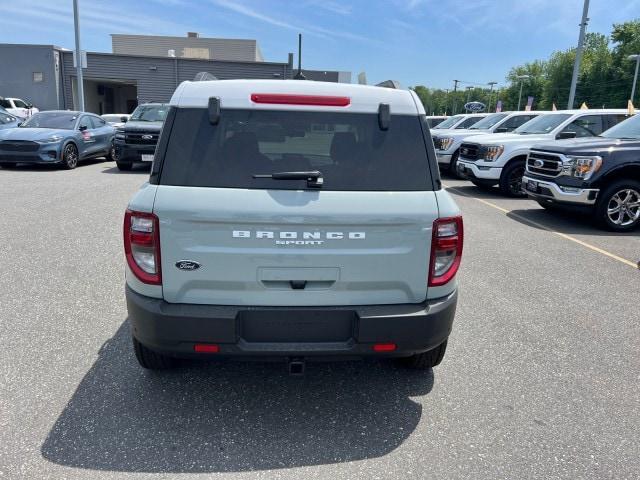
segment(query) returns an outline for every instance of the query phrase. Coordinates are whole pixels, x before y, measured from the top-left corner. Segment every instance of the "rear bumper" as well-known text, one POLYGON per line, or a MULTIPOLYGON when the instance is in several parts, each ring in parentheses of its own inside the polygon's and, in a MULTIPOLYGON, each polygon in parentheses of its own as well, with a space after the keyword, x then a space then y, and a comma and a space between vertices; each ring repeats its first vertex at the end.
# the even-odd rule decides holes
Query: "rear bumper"
POLYGON ((599 189, 584 189, 572 188, 569 190, 563 190, 561 186, 553 182, 546 181, 524 175, 522 183, 524 192, 533 199, 553 202, 562 204, 586 206, 593 206, 596 202, 599 189), (531 189, 530 182, 534 182, 536 186, 531 189))
POLYGON ((137 340, 152 350, 179 357, 288 357, 293 356, 321 358, 380 356, 402 357, 433 349, 447 339, 451 331, 457 303, 457 291, 443 298, 418 304, 380 305, 344 307, 262 307, 171 304, 163 300, 140 295, 127 286, 126 291, 127 306, 133 334, 137 340), (213 354, 194 353, 194 346, 197 342, 219 345, 219 353, 213 354), (375 343, 395 343, 395 351, 380 353, 372 350, 375 343), (348 333, 344 333, 345 325, 340 318, 349 318, 348 333), (307 329, 314 340, 310 342, 305 336, 307 329), (337 338, 332 338, 333 332, 327 330, 335 327, 337 338), (247 316, 251 316, 251 323, 247 322, 247 316))
POLYGON ((458 164, 458 173, 462 176, 470 179, 487 180, 493 181, 497 183, 499 181, 502 171, 502 167, 477 166, 474 162, 464 161, 463 159, 459 159, 458 164))

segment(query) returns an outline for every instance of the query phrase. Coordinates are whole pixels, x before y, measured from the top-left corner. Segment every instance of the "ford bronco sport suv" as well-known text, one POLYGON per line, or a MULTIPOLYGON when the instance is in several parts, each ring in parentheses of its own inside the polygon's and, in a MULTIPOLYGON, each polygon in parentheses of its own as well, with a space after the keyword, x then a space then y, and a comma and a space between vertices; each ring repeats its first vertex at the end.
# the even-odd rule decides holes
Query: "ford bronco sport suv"
POLYGON ((135 194, 125 215, 126 297, 136 356, 143 368, 158 369, 173 366, 176 357, 279 358, 288 362, 290 373, 303 373, 306 360, 373 357, 400 357, 412 368, 431 368, 443 359, 456 308, 458 270, 462 253, 463 225, 459 210, 441 184, 422 105, 414 92, 377 87, 290 80, 230 80, 182 83, 174 93, 147 184, 135 194))

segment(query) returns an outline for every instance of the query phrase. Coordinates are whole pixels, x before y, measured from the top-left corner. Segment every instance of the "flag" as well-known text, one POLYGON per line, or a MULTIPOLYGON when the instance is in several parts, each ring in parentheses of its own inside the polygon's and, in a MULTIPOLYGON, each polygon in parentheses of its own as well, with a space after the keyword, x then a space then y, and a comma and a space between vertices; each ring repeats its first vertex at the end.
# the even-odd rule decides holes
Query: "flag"
POLYGON ((583 102, 580 108, 582 110, 588 110, 588 105, 587 107, 586 102, 583 102))
POLYGON ((495 112, 497 113, 502 111, 502 101, 500 100, 498 100, 496 105, 496 109, 495 112))
POLYGON ((531 111, 532 109, 534 98, 533 96, 529 96, 528 99, 527 104, 525 108, 525 111, 531 111))
POLYGON ((552 103, 552 111, 557 111, 557 108, 555 104, 556 103, 552 103))
POLYGON ((628 115, 630 115, 630 116, 635 114, 635 109, 633 104, 631 100, 629 100, 628 103, 628 115))

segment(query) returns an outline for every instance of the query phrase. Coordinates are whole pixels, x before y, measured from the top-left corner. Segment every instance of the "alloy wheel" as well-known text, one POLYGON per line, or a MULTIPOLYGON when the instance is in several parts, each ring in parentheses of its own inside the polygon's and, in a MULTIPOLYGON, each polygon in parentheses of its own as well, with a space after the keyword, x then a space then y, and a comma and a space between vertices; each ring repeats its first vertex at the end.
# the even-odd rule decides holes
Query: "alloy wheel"
POLYGON ((525 172, 525 168, 523 167, 521 168, 517 168, 513 169, 509 177, 508 182, 510 191, 514 196, 518 196, 523 195, 522 188, 522 178, 525 172))
POLYGON ((610 199, 607 206, 607 214, 610 221, 614 224, 620 226, 629 226, 640 219, 640 193, 633 189, 625 188, 615 193, 610 199))
POLYGON ((64 160, 68 168, 72 169, 76 167, 78 163, 78 155, 77 150, 75 146, 70 144, 65 147, 64 152, 64 160))

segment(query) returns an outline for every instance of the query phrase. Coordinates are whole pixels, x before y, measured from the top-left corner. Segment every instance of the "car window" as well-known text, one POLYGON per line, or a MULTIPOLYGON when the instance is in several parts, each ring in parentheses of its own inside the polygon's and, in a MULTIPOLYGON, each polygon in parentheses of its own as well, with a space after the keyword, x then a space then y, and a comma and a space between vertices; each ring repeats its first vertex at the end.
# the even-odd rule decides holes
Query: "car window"
POLYGON ((104 120, 98 117, 95 117, 91 116, 90 119, 94 128, 99 128, 103 127, 106 123, 104 120))
POLYGON ((27 104, 21 100, 19 99, 14 99, 13 102, 15 106, 15 108, 28 108, 27 104))
POLYGON ((504 123, 500 125, 500 128, 506 128, 510 131, 514 130, 530 120, 536 117, 536 115, 517 115, 507 119, 504 123))
POLYGON ((484 117, 469 117, 462 122, 457 126, 454 128, 459 129, 464 129, 468 128, 476 123, 482 119, 484 117))
POLYGON ((460 121, 463 117, 462 115, 457 115, 448 118, 435 127, 433 128, 436 129, 446 129, 452 127, 456 122, 460 121))
POLYGON ((0 106, 4 108, 13 108, 9 100, 4 99, 0 99, 0 106))
POLYGON ((492 127, 497 123, 504 119, 509 113, 493 113, 481 119, 472 125, 469 129, 488 129, 492 127))
POLYGON ((560 133, 571 132, 575 132, 576 137, 589 137, 598 135, 604 131, 603 124, 603 119, 602 115, 586 115, 580 117, 572 122, 563 129, 560 133))
POLYGON ((131 116, 131 121, 136 121, 161 122, 165 120, 168 110, 168 105, 142 105, 137 107, 131 116))
POLYGON ((539 116, 525 123, 514 131, 520 134, 545 134, 549 133, 571 117, 571 114, 548 114, 539 116))
POLYGON ((199 187, 297 190, 305 186, 306 180, 277 180, 253 177, 281 172, 320 171, 324 181, 323 190, 344 191, 418 191, 431 189, 429 165, 422 126, 424 119, 419 116, 392 115, 389 130, 380 130, 377 114, 254 110, 223 110, 218 125, 210 124, 207 109, 181 108, 177 110, 164 156, 160 184, 199 187))
POLYGON ((619 123, 620 123, 626 120, 631 117, 627 114, 614 114, 612 115, 607 115, 604 119, 606 123, 605 128, 606 129, 612 128, 613 127, 619 123))
POLYGON ((29 128, 46 128, 72 130, 75 126, 77 118, 77 114, 68 112, 57 112, 42 112, 34 114, 22 124, 22 127, 29 128))
POLYGON ((93 124, 91 121, 91 117, 84 115, 86 116, 82 116, 78 124, 79 129, 85 127, 83 128, 89 129, 93 128, 93 124))
MULTIPOLYGON (((627 119, 608 130, 601 135, 606 138, 635 139, 640 139, 640 114, 627 119)), ((615 116, 615 117, 619 118, 621 116, 615 116)))

